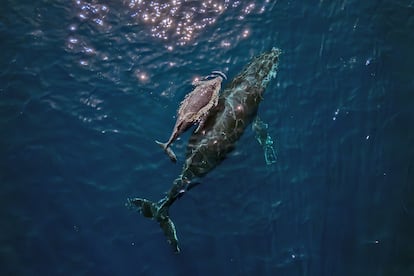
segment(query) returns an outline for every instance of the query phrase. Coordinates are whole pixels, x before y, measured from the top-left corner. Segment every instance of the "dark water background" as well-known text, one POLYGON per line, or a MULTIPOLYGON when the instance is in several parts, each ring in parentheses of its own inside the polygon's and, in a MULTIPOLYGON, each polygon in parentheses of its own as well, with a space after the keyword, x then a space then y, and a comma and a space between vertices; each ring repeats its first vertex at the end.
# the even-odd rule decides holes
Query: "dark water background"
MULTIPOLYGON (((414 81, 414 1, 360 1, 350 0, 286 1, 215 1, 83 1, 5 1, 0 4, 0 215, 0 275, 414 275, 414 81), (158 200, 179 174, 182 163, 173 165, 155 143, 154 139, 167 140, 178 104, 190 89, 192 79, 218 69, 233 78, 252 57, 274 46, 283 49, 277 78, 270 83, 260 110, 261 119, 268 123, 278 154, 278 163, 266 167, 262 151, 250 129, 242 137, 235 151, 195 189, 185 195, 171 210, 180 238, 182 254, 174 255, 156 224, 125 208, 126 197, 137 196, 158 200)), ((173 146, 181 162, 184 158, 187 134, 173 146)))

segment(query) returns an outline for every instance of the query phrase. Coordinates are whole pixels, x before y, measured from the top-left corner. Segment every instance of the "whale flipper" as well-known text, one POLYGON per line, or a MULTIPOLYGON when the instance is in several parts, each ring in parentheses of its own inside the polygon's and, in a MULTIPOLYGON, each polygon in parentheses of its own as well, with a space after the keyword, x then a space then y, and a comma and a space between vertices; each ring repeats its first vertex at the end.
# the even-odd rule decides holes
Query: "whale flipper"
POLYGON ((256 117, 252 124, 252 128, 255 133, 256 138, 260 145, 262 146, 264 153, 265 160, 267 165, 270 165, 276 163, 277 159, 273 145, 274 142, 268 132, 268 124, 264 123, 257 115, 256 117))
POLYGON ((179 253, 180 249, 178 246, 178 240, 174 223, 169 217, 168 212, 169 206, 164 204, 155 203, 145 199, 139 198, 135 198, 133 199, 128 199, 127 205, 130 207, 136 207, 144 217, 150 218, 156 220, 159 224, 165 235, 169 244, 173 247, 174 252, 179 253))

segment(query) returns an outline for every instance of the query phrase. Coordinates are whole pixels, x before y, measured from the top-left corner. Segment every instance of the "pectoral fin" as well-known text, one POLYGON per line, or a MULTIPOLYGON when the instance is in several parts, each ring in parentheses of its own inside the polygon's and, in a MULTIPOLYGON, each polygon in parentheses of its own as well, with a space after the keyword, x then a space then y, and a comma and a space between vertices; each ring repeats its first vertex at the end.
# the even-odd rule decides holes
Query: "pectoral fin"
POLYGON ((277 157, 276 159, 276 154, 273 145, 274 142, 268 132, 268 124, 264 123, 257 115, 256 117, 252 124, 252 128, 255 133, 255 135, 256 139, 261 146, 262 146, 264 153, 265 160, 267 165, 270 165, 276 163, 277 157))

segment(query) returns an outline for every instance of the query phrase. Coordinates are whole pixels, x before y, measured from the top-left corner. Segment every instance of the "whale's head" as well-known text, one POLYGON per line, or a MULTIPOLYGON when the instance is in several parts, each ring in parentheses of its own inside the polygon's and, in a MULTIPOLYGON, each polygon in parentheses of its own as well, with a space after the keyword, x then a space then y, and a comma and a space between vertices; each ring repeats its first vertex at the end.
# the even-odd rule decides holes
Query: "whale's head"
POLYGON ((276 76, 278 62, 281 51, 280 49, 274 47, 271 51, 265 52, 254 58, 250 64, 246 67, 246 72, 249 77, 254 78, 255 82, 260 84, 264 89, 270 80, 276 76))

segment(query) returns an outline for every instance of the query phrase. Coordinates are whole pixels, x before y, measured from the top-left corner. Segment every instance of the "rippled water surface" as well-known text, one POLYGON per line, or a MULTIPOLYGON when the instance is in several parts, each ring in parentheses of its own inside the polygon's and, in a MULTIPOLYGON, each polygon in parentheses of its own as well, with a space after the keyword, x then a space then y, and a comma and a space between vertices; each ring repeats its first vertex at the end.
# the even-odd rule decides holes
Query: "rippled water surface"
POLYGON ((18 1, 4 0, 0 9, 0 196, 0 275, 414 275, 414 104, 413 98, 414 1, 390 1, 319 0, 311 1, 160 1, 83 1, 18 1), (267 123, 277 154, 277 163, 267 166, 254 133, 248 128, 229 157, 172 207, 170 213, 176 224, 182 251, 179 255, 173 254, 157 224, 124 207, 127 197, 140 196, 157 201, 180 173, 189 132, 173 145, 179 160, 174 166, 154 141, 169 138, 179 103, 191 89, 193 80, 216 70, 224 71, 230 80, 255 56, 273 47, 282 48, 278 76, 269 84, 259 111, 261 119, 267 123))

